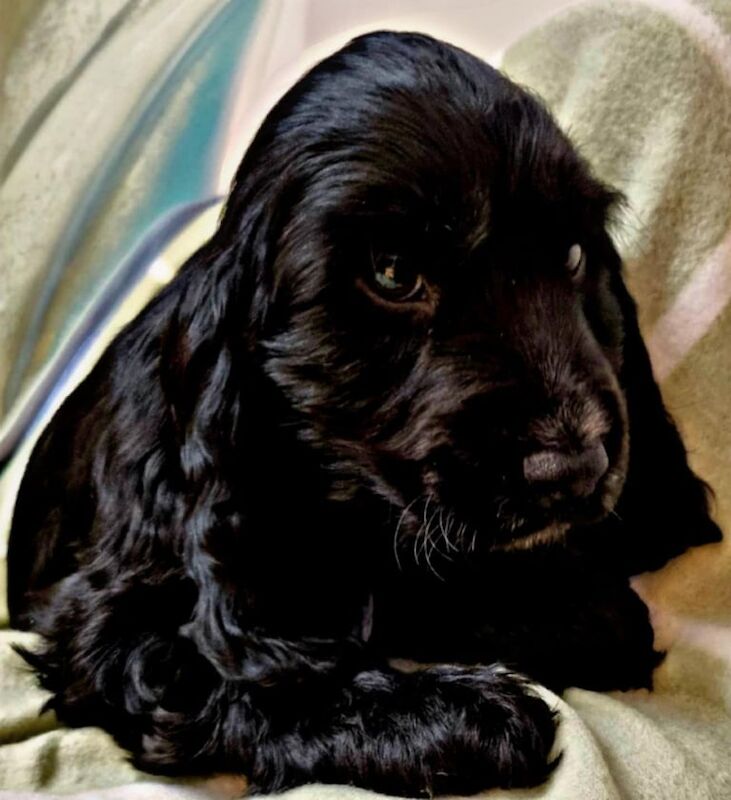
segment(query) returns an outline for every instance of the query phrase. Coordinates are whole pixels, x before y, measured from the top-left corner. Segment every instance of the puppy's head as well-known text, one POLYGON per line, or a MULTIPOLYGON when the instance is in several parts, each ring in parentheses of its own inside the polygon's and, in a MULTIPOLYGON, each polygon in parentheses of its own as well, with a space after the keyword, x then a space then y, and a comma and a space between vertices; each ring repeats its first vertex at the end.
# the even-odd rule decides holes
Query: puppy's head
POLYGON ((605 228, 615 195, 594 178, 541 103, 484 63, 462 51, 421 35, 380 33, 359 38, 306 75, 271 112, 243 161, 218 237, 237 242, 247 296, 251 350, 277 388, 300 439, 319 452, 331 476, 331 498, 350 501, 366 492, 396 507, 404 537, 437 525, 450 546, 520 547, 608 514, 621 491, 627 464, 626 404, 617 377, 622 365, 623 339, 620 263, 605 228))

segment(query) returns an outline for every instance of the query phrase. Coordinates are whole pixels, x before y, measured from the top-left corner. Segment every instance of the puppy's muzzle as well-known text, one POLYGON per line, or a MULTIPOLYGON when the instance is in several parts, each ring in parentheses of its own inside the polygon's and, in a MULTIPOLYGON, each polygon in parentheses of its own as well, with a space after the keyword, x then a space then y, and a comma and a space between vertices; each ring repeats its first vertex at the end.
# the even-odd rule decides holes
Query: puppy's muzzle
POLYGON ((566 498, 581 498, 590 496, 595 490, 599 482, 608 470, 609 460, 605 447, 600 441, 596 441, 577 453, 553 449, 540 450, 529 455, 523 460, 523 475, 530 487, 545 497, 557 499, 566 498))

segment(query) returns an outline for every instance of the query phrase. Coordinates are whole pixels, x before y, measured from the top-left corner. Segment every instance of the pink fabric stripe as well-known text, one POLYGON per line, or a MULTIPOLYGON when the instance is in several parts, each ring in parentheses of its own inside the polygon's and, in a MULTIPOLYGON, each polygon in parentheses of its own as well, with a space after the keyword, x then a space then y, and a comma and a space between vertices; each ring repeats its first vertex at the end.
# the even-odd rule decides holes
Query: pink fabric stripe
POLYGON ((688 0, 640 0, 640 5, 645 5, 659 11, 672 19, 684 28, 686 32, 715 64, 724 77, 725 81, 731 86, 731 42, 728 35, 721 27, 716 19, 688 0))
POLYGON ((670 307, 659 319, 647 339, 647 344, 657 379, 662 381, 673 371, 692 348, 708 331, 731 299, 731 230, 702 265, 695 270, 670 307))

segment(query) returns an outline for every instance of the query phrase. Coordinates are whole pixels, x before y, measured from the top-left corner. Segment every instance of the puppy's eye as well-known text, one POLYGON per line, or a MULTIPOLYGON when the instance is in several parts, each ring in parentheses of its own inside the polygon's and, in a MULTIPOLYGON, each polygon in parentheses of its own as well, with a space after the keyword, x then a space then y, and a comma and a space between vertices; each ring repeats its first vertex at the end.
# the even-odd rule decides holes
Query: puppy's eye
POLYGON ((586 265, 586 256, 581 245, 575 243, 569 248, 566 261, 565 266, 572 280, 576 281, 580 281, 583 277, 586 265))
POLYGON ((423 277, 412 269, 398 255, 382 255, 372 259, 375 288, 384 298, 394 301, 414 301, 420 298, 424 290, 424 282, 423 277))

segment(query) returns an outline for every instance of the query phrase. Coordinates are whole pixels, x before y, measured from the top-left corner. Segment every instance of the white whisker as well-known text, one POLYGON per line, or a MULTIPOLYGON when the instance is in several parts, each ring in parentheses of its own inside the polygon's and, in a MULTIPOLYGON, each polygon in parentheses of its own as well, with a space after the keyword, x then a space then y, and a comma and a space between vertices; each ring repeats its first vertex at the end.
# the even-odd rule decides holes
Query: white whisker
POLYGON ((433 538, 433 534, 437 530, 432 531, 431 525, 437 515, 437 511, 435 511, 429 519, 426 529, 424 538, 425 542, 424 547, 425 559, 430 570, 439 580, 444 581, 443 577, 435 568, 431 560, 431 555, 437 550, 435 542, 433 538))
POLYGON ((450 511, 447 517, 446 526, 443 520, 442 509, 440 508, 439 516, 440 528, 444 542, 447 548, 447 553, 443 555, 450 560, 449 551, 457 552, 458 548, 451 542, 449 535, 454 524, 454 514, 450 511))
POLYGON ((399 554, 399 536, 402 525, 411 508, 419 498, 418 495, 408 503, 401 512, 396 526, 393 538, 393 552, 399 571, 402 571, 402 566, 399 554))
POLYGON ((470 549, 470 552, 474 552, 476 547, 476 542, 478 530, 474 526, 470 545, 469 551, 470 549))

